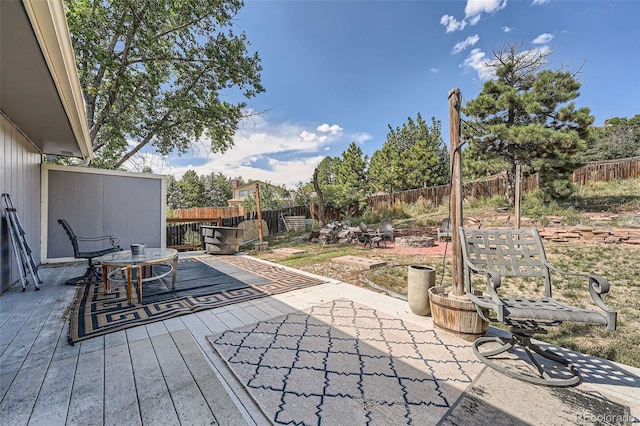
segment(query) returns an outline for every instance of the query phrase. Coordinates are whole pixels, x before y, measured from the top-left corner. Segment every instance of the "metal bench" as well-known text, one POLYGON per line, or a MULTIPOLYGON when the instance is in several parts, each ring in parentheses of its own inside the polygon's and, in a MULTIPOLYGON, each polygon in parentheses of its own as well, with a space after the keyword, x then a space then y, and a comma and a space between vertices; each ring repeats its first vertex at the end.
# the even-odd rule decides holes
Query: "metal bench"
POLYGON ((63 228, 69 238, 73 248, 74 258, 87 259, 88 263, 85 273, 81 276, 67 280, 65 284, 72 285, 97 282, 102 279, 93 262, 94 258, 121 250, 118 239, 113 236, 87 237, 78 237, 65 219, 58 219, 58 222, 63 228), (79 244, 92 244, 95 243, 104 244, 102 249, 91 251, 80 251, 79 244))
POLYGON ((617 314, 604 303, 601 296, 609 291, 610 285, 605 278, 592 274, 567 272, 559 269, 547 261, 541 239, 535 228, 512 230, 460 229, 460 241, 463 257, 465 292, 475 304, 479 314, 485 321, 500 322, 510 327, 511 338, 481 337, 474 342, 474 351, 480 360, 491 367, 513 377, 538 384, 553 386, 573 386, 580 382, 579 372, 565 359, 556 353, 542 348, 531 341, 534 334, 546 334, 545 326, 556 326, 565 321, 604 325, 610 330, 615 330, 617 314), (594 303, 603 312, 576 307, 561 303, 552 297, 552 273, 556 274, 583 277, 588 284, 589 293, 594 303), (505 277, 523 277, 541 280, 544 284, 544 296, 534 298, 510 296, 500 288, 505 277), (507 351, 516 352, 520 348, 537 371, 537 376, 523 373, 499 361, 505 359, 507 351), (472 277, 475 273, 486 276, 486 289, 484 295, 478 296, 473 294, 472 277), (563 371, 559 372, 557 366, 550 366, 549 360, 559 364, 563 371), (495 348, 483 351, 482 346, 495 348))

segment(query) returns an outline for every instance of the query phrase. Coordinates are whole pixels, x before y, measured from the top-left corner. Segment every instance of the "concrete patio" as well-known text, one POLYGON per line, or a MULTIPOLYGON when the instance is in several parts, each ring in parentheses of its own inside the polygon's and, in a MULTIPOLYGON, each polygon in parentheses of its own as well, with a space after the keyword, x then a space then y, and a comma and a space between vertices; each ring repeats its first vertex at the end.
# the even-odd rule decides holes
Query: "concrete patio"
MULTIPOLYGON (((0 422, 5 425, 172 424, 271 424, 269 420, 210 344, 206 337, 284 315, 301 311, 335 300, 350 300, 426 330, 433 329, 431 318, 412 315, 406 302, 347 284, 334 281, 300 290, 183 316, 86 340, 71 346, 67 341, 69 307, 75 295, 75 288, 64 285, 65 279, 83 273, 83 265, 40 268, 44 284, 38 293, 30 285, 24 293, 17 284, 0 296, 0 422)), ((562 350, 567 355, 572 357, 584 379, 578 387, 565 390, 546 388, 518 381, 481 366, 443 415, 425 422, 436 424, 622 424, 640 421, 640 369, 562 350), (613 416, 607 410, 609 402, 629 407, 624 416, 613 416), (589 397, 589 411, 575 411, 571 407, 585 407, 569 399, 581 396, 589 397)), ((456 359, 474 359, 469 343, 447 335, 446 339, 453 342, 456 359)))

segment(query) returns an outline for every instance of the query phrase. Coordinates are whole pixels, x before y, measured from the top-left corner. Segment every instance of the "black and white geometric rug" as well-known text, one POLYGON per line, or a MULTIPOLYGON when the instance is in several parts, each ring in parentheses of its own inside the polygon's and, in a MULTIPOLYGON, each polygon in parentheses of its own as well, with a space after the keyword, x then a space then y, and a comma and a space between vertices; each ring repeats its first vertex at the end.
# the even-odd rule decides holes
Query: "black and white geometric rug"
POLYGON ((336 300, 313 308, 305 312, 300 311, 207 338, 266 415, 276 424, 340 424, 353 426, 364 424, 433 424, 440 420, 483 368, 483 364, 476 359, 469 345, 442 332, 421 327, 347 300, 336 300))

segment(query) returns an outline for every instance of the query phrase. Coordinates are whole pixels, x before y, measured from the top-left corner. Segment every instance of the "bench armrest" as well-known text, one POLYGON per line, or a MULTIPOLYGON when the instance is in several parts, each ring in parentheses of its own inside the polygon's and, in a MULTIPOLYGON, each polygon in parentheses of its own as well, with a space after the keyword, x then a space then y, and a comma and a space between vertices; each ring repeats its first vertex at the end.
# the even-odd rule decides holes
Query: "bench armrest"
MULTIPOLYGON (((487 279, 486 291, 494 304, 489 304, 484 302, 473 294, 473 288, 467 288, 466 293, 473 303, 485 309, 497 309, 497 316, 500 321, 502 321, 504 317, 504 305, 497 291, 501 284, 501 275, 497 272, 481 269, 466 260, 463 262, 470 272, 471 273, 485 275, 487 279)), ((482 312, 478 308, 478 312, 485 321, 490 321, 482 312)), ((468 287, 471 287, 470 276, 469 278, 468 287)))
POLYGON ((615 330, 617 317, 617 313, 610 308, 602 299, 602 295, 608 293, 610 289, 610 284, 606 278, 595 274, 570 272, 562 270, 548 262, 545 262, 545 266, 549 267, 549 270, 562 275, 571 276, 575 276, 587 278, 589 292, 592 300, 597 306, 606 312, 608 320, 607 328, 611 330, 615 330))
POLYGON ((108 240, 112 247, 117 248, 119 248, 119 239, 114 236, 103 236, 99 237, 76 237, 77 242, 95 242, 108 240))

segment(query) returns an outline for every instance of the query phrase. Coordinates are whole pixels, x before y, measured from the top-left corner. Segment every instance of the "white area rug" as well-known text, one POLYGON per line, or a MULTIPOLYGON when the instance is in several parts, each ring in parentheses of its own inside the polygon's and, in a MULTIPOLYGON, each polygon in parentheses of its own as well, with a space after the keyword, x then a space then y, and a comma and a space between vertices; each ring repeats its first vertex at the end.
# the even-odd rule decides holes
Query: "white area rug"
POLYGON ((468 344, 445 333, 403 321, 349 300, 338 300, 312 308, 307 312, 296 312, 207 338, 267 416, 276 424, 333 424, 350 425, 433 424, 438 422, 482 369, 483 365, 477 360, 468 344))

